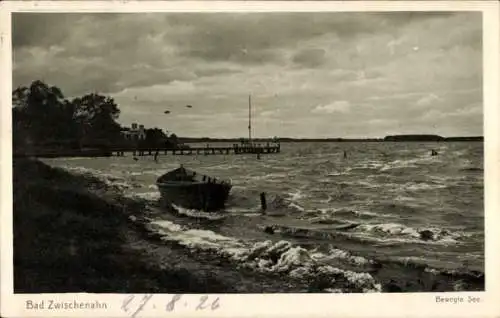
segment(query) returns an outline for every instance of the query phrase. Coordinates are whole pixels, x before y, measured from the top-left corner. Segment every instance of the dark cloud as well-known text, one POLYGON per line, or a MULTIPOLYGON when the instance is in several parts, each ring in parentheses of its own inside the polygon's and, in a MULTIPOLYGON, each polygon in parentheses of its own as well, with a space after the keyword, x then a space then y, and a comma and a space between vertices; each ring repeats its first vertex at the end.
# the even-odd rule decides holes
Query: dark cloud
POLYGON ((282 13, 250 14, 221 13, 217 14, 185 14, 173 15, 167 20, 171 26, 185 28, 186 33, 165 33, 165 37, 177 43, 181 53, 208 60, 225 61, 232 61, 244 63, 279 63, 284 57, 272 49, 285 48, 294 46, 302 40, 309 39, 326 34, 332 33, 342 37, 368 32, 374 32, 386 27, 376 14, 352 13, 347 16, 341 13, 282 13))
POLYGON ((297 54, 295 54, 292 61, 296 63, 306 67, 310 67, 314 68, 315 67, 321 66, 325 60, 325 56, 326 52, 324 49, 307 49, 299 51, 297 54))
MULTIPOLYGON (((297 134, 307 134, 301 130, 308 126, 295 120, 298 116, 307 121, 312 109, 319 105, 325 109, 334 109, 335 101, 344 100, 352 105, 341 114, 344 123, 340 132, 362 131, 372 118, 379 118, 377 125, 386 127, 391 124, 411 122, 407 117, 417 118, 429 112, 429 107, 439 107, 443 113, 452 113, 454 107, 483 101, 478 94, 470 94, 465 98, 443 97, 441 92, 480 87, 482 83, 481 38, 481 13, 391 12, 357 13, 310 12, 306 13, 27 13, 14 13, 12 17, 13 31, 14 87, 39 79, 61 87, 69 97, 95 91, 113 95, 120 103, 123 118, 161 125, 165 118, 150 115, 149 110, 162 114, 166 104, 179 105, 191 104, 202 105, 214 121, 221 120, 216 112, 235 115, 235 109, 245 109, 245 96, 250 92, 260 95, 255 104, 268 112, 276 108, 284 126, 270 125, 267 129, 288 129, 297 134), (428 93, 442 97, 442 101, 414 106, 428 93), (362 125, 351 124, 358 119, 365 121, 362 125), (399 95, 404 97, 391 99, 386 97, 399 95), (424 92, 413 97, 414 92, 424 92)), ((325 134, 335 134, 325 116, 325 122, 309 123, 325 134)), ((181 133, 192 134, 191 126, 180 120, 171 128, 181 133)), ((215 126, 227 129, 223 122, 216 122, 215 126)), ((244 121, 233 124, 244 127, 244 121)), ((462 111, 454 117, 466 115, 462 111)))
POLYGON ((73 22, 84 17, 80 14, 68 15, 70 14, 48 13, 43 14, 37 13, 12 13, 12 44, 14 49, 18 49, 27 46, 49 46, 63 41, 68 35, 68 26, 73 22))
POLYGON ((62 13, 14 13, 12 18, 13 28, 13 45, 15 49, 25 46, 36 46, 47 47, 53 45, 64 45, 70 38, 72 46, 67 46, 64 55, 71 56, 75 54, 87 56, 100 56, 106 49, 119 51, 130 56, 134 51, 135 44, 137 52, 141 50, 141 41, 149 36, 161 34, 165 40, 179 48, 179 53, 209 59, 263 62, 267 59, 273 60, 278 57, 270 49, 296 43, 302 39, 307 39, 327 33, 334 33, 341 37, 355 34, 376 32, 415 20, 435 18, 449 13, 432 13, 428 12, 410 13, 406 12, 388 13, 319 13, 220 13, 216 14, 202 13, 62 13))
POLYGON ((194 70, 194 74, 195 74, 199 77, 208 77, 226 74, 232 74, 241 73, 241 70, 229 69, 231 68, 218 67, 220 68, 207 68, 194 70))

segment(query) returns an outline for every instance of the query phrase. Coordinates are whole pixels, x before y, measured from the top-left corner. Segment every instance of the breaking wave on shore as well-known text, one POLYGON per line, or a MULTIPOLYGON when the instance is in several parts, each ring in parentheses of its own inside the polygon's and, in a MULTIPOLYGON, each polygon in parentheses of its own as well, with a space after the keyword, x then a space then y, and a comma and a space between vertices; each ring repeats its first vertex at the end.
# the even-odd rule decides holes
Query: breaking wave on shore
POLYGON ((312 251, 283 240, 276 242, 268 240, 251 244, 232 238, 217 234, 212 231, 184 228, 172 222, 163 220, 152 220, 145 226, 148 230, 158 235, 160 240, 171 241, 197 251, 216 255, 234 263, 236 266, 264 273, 286 275, 291 279, 309 280, 324 287, 324 291, 333 292, 381 292, 381 285, 369 273, 344 270, 328 265, 326 261, 332 258, 343 258, 357 262, 369 262, 361 257, 350 256, 346 251, 334 250, 331 255, 325 255, 321 253, 312 251))

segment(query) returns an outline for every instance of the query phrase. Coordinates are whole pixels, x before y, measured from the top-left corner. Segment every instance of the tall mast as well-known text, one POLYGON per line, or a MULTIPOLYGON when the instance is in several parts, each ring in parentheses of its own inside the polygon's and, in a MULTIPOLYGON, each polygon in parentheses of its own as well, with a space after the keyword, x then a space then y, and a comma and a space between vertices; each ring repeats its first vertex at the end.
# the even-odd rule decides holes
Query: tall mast
POLYGON ((249 95, 249 121, 248 125, 249 135, 249 141, 251 144, 251 138, 252 140, 251 133, 251 95, 249 95))

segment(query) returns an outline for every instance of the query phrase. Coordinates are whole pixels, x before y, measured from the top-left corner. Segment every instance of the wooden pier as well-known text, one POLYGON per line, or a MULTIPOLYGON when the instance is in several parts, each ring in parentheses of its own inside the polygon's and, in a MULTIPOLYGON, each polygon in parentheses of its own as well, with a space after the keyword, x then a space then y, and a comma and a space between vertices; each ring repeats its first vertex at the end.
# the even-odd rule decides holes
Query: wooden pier
POLYGON ((198 147, 176 148, 166 148, 144 149, 116 148, 112 150, 112 155, 123 156, 127 152, 132 152, 134 156, 154 156, 158 151, 158 154, 167 155, 229 155, 252 154, 273 154, 280 153, 280 145, 258 146, 240 145, 236 144, 232 146, 220 147, 198 147))

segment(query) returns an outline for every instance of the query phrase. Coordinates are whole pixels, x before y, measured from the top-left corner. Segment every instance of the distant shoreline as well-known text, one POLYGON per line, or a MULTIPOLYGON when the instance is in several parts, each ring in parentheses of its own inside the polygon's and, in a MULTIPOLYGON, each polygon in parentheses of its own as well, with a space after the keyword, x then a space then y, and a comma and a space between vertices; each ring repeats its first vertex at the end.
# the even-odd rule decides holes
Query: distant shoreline
MULTIPOLYGON (((465 141, 484 142, 484 136, 468 136, 448 137, 444 137, 436 135, 393 135, 391 136, 387 136, 383 138, 285 138, 279 138, 279 142, 427 142, 431 141, 446 142, 463 142, 465 141)), ((238 143, 242 140, 239 138, 221 138, 199 137, 179 137, 179 141, 183 143, 195 143, 218 142, 225 142, 238 143)), ((271 138, 254 138, 253 141, 258 142, 267 142, 271 140, 271 138)))
MULTIPOLYGON (((366 138, 362 139, 348 138, 279 138, 279 142, 289 143, 316 142, 409 142, 484 142, 484 137, 480 136, 464 137, 443 137, 436 135, 393 135, 382 138, 366 138)), ((103 148, 98 147, 83 149, 40 148, 29 151, 14 146, 13 157, 44 157, 48 158, 59 157, 111 157, 116 149, 114 146, 103 148)), ((180 144, 201 143, 205 144, 216 143, 222 143, 241 144, 242 138, 211 138, 207 137, 201 138, 183 137, 178 138, 180 144)), ((276 139, 266 138, 255 138, 251 140, 263 147, 265 143, 275 143, 276 139)), ((152 149, 164 149, 164 147, 144 148, 150 152, 152 149)), ((132 151, 137 148, 130 147, 127 151, 132 151)))

